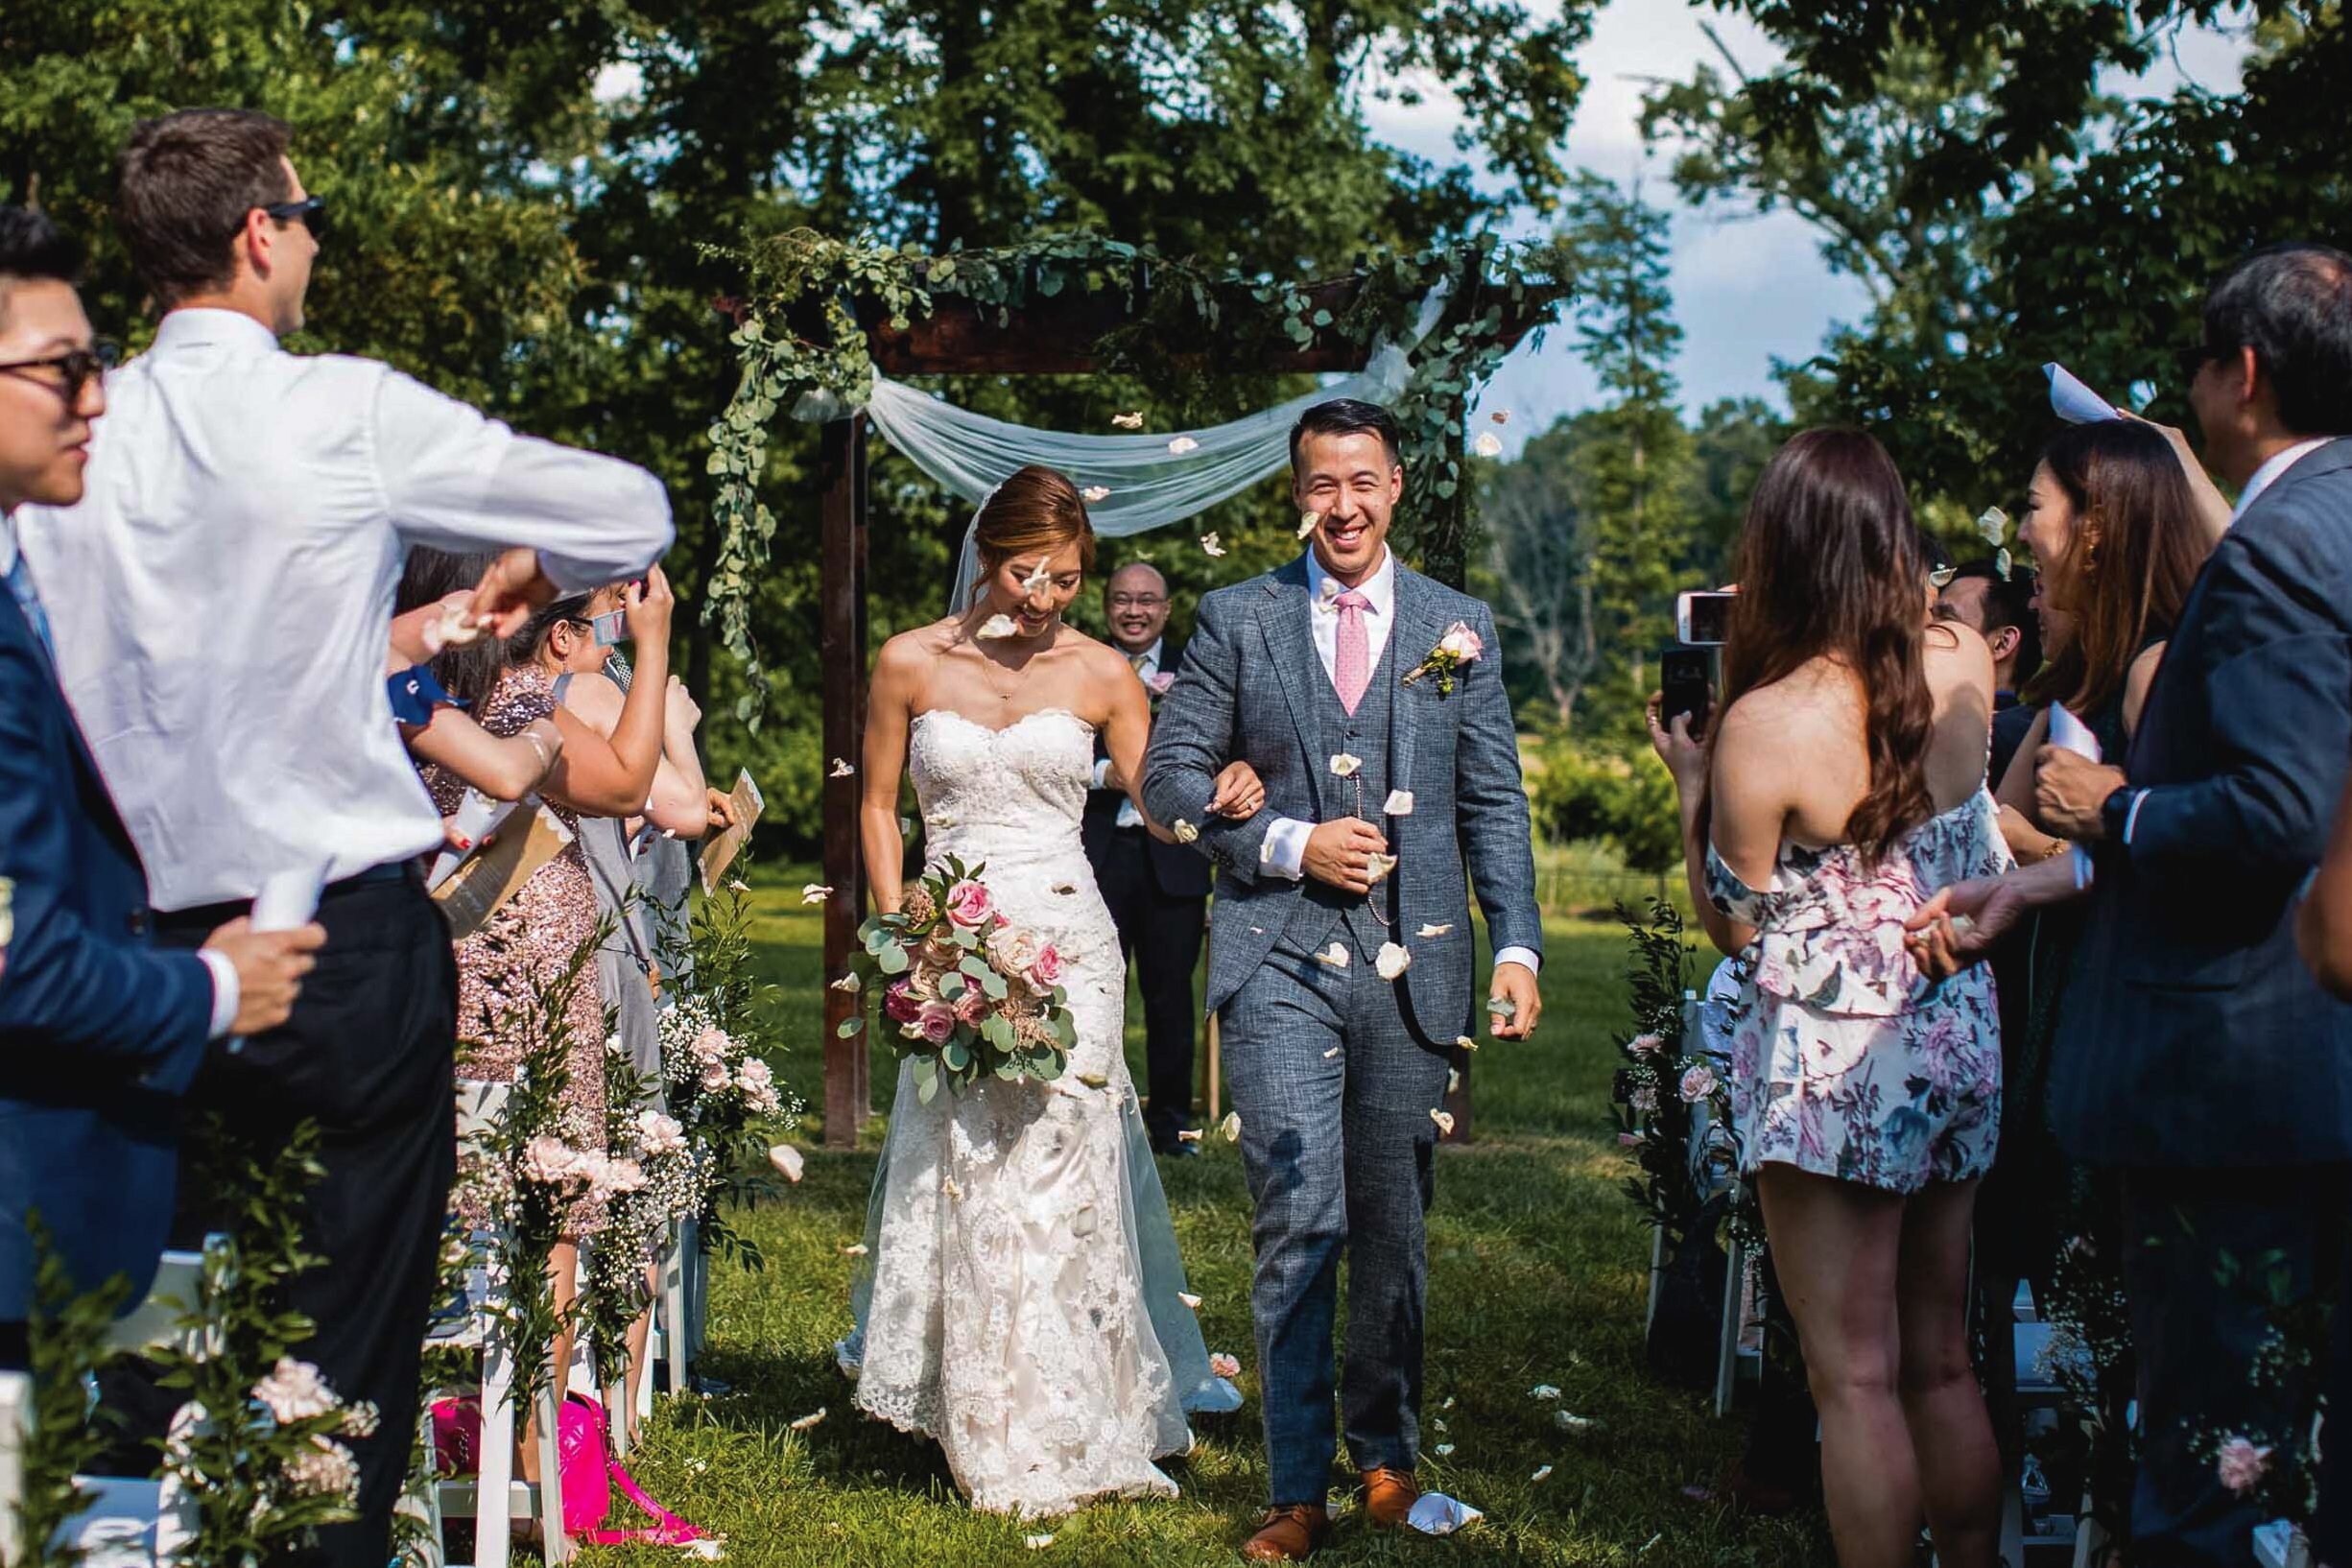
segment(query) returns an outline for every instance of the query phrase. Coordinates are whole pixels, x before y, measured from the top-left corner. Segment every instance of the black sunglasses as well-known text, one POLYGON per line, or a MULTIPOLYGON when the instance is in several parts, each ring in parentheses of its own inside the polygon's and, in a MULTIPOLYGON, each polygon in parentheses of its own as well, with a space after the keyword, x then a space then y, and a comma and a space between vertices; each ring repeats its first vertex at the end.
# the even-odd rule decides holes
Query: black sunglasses
POLYGON ((78 405, 84 387, 115 366, 119 358, 119 346, 110 341, 99 340, 89 349, 76 349, 36 360, 0 364, 0 373, 13 374, 49 388, 62 397, 69 409, 78 405), (24 375, 24 371, 54 370, 58 378, 54 383, 45 377, 24 375))
POLYGON ((260 209, 267 215, 281 222, 299 221, 308 228, 315 241, 324 245, 328 235, 328 221, 323 198, 314 195, 297 202, 286 202, 263 205, 260 209))

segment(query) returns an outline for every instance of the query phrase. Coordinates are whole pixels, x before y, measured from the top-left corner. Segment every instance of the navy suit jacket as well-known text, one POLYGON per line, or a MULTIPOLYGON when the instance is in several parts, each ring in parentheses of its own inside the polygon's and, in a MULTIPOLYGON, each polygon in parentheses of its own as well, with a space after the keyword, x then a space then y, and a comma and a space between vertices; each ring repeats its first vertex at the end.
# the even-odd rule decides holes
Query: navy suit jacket
POLYGON ((26 1319, 34 1265, 25 1219, 36 1210, 82 1289, 93 1289, 118 1273, 128 1277, 134 1306, 153 1279, 174 1207, 178 1102, 203 1057, 213 1001, 210 970, 196 954, 154 948, 144 872, 35 635, 14 599, 0 591, 0 875, 12 880, 12 933, 0 955, 0 1322, 26 1319))
POLYGON ((2078 1158, 2116 1167, 2289 1166, 2352 1160, 2352 1008, 2326 995, 2298 960, 2293 925, 2299 888, 2320 858, 2352 753, 2352 438, 2311 451, 2267 488, 2222 538, 2191 592, 2149 695, 2124 767, 2133 788, 2148 787, 2128 844, 2100 846, 2094 909, 2062 1010, 2051 1070, 2051 1125, 2078 1158))

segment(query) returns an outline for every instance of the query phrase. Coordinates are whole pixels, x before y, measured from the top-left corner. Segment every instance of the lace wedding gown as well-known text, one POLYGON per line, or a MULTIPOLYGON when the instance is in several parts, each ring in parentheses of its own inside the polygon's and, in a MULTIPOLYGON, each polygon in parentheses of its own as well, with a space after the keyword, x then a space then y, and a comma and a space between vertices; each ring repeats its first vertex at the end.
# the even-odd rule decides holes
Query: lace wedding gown
POLYGON ((868 1213, 865 1267, 851 1298, 857 1327, 838 1350, 864 1411, 938 1441, 974 1508, 1031 1516, 1063 1513, 1096 1497, 1175 1495, 1177 1488, 1152 1461, 1190 1448, 1185 1411, 1237 1409, 1239 1392, 1211 1374, 1200 1328, 1183 1301, 1184 1274, 1123 1050, 1126 974, 1117 935, 1081 845, 1080 823, 1093 767, 1093 727, 1065 710, 1042 710, 996 731, 948 710, 920 713, 910 730, 910 770, 925 820, 928 855, 980 867, 1000 910, 1060 949, 1078 1042, 1058 1081, 987 1081, 963 1091, 943 1085, 926 1106, 903 1065, 868 1213))

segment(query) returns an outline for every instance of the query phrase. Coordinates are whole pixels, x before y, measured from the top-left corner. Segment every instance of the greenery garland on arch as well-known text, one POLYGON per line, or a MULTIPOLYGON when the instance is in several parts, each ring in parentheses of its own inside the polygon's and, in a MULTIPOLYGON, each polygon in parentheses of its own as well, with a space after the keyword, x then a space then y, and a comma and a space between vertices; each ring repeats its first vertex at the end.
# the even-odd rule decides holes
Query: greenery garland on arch
POLYGON ((1469 394, 1527 329, 1539 327, 1571 293, 1568 251, 1554 242, 1487 242, 1366 257, 1349 278, 1292 283, 1083 233, 1042 236, 1012 247, 932 254, 796 230, 735 249, 712 248, 745 273, 746 293, 720 303, 733 314, 742 375, 727 407, 712 426, 706 472, 718 482, 714 511, 721 543, 703 611, 751 677, 737 717, 755 723, 766 686, 749 623, 753 579, 767 563, 776 520, 758 491, 776 416, 840 418, 867 401, 875 369, 868 330, 904 331, 949 300, 964 300, 1009 324, 1013 311, 1063 296, 1113 296, 1126 319, 1091 346, 1098 368, 1173 382, 1213 374, 1264 373, 1271 357, 1324 346, 1366 353, 1377 339, 1402 337, 1432 287, 1447 285, 1442 314, 1409 358, 1409 383, 1391 406, 1402 427, 1408 487, 1401 515, 1417 521, 1408 543, 1434 574, 1459 582, 1469 545, 1462 427, 1469 394))

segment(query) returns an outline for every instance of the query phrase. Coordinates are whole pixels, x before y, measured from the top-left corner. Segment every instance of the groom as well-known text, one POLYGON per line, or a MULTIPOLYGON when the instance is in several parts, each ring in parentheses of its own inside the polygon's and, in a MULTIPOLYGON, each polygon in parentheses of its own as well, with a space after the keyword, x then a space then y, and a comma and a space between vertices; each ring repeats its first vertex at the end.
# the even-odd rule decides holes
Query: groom
POLYGON ((1162 702, 1146 761, 1145 801, 1158 820, 1198 828, 1197 847, 1220 867, 1205 1004, 1222 1017, 1224 1057, 1256 1215, 1254 1306, 1272 1504, 1243 1554, 1253 1560, 1303 1560, 1325 1537, 1333 1443, 1334 1326, 1340 1256, 1351 1240, 1347 1362, 1340 1389, 1346 1444, 1375 1525, 1401 1525, 1414 1501, 1425 1288, 1424 1223, 1451 1054, 1474 1031, 1473 947, 1464 871, 1476 883, 1495 947, 1496 1037, 1528 1037, 1541 1010, 1535 977, 1541 947, 1526 799, 1488 607, 1403 567, 1385 543, 1403 483, 1395 420, 1377 405, 1343 399, 1309 408, 1291 434, 1295 500, 1315 518, 1309 554, 1275 572, 1205 596, 1176 681, 1162 702), (1265 780, 1266 807, 1245 821, 1210 810, 1217 772, 1238 756, 1265 780), (1461 650, 1448 668, 1440 643, 1461 650))

